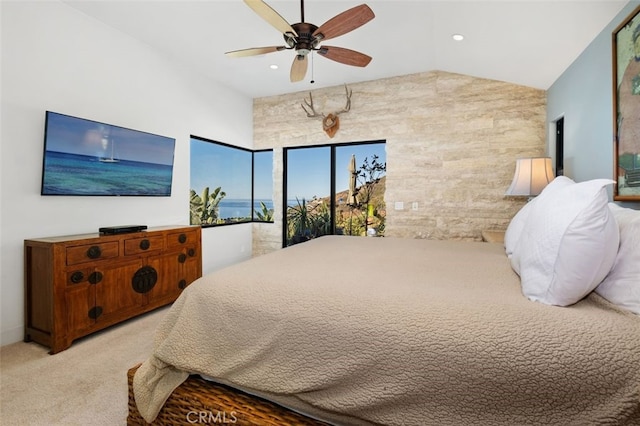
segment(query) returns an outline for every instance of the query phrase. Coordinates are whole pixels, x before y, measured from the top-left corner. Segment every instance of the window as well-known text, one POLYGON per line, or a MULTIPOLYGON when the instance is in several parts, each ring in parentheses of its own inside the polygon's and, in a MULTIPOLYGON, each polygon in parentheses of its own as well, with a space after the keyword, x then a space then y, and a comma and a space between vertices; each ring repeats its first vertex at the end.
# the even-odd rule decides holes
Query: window
POLYGON ((373 235, 384 236, 385 216, 384 198, 386 165, 385 142, 376 141, 346 144, 288 148, 284 149, 284 165, 285 175, 283 192, 285 201, 285 213, 283 231, 283 247, 328 234, 341 234, 357 236, 373 235))
POLYGON ((262 150, 253 152, 253 220, 263 222, 273 222, 273 215, 274 211, 273 202, 273 150, 262 150))
POLYGON ((327 146, 319 147, 291 148, 285 150, 285 171, 286 175, 284 193, 286 215, 284 229, 286 246, 299 243, 319 236, 333 233, 332 215, 330 214, 331 204, 331 148, 327 146))
POLYGON ((195 225, 210 226, 241 223, 255 221, 272 221, 273 212, 271 171, 273 158, 272 151, 255 151, 193 136, 190 143, 190 223, 195 225), (260 194, 261 200, 254 199, 254 193, 260 194), (254 187, 257 183, 258 190, 254 187))
POLYGON ((335 209, 336 233, 355 236, 384 236, 384 231, 386 212, 384 200, 384 194, 386 186, 386 156, 384 143, 372 143, 370 144, 356 144, 344 146, 336 146, 335 151, 335 173, 336 189, 335 194, 336 204, 335 209))

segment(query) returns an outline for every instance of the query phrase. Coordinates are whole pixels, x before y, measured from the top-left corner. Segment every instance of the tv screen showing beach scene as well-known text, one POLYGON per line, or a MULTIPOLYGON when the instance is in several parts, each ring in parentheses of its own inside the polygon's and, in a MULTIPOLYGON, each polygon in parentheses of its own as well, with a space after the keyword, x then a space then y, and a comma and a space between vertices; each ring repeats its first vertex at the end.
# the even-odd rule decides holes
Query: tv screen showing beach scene
POLYGON ((175 143, 175 139, 153 134, 53 112, 46 111, 45 138, 41 195, 124 196, 171 196, 175 143))

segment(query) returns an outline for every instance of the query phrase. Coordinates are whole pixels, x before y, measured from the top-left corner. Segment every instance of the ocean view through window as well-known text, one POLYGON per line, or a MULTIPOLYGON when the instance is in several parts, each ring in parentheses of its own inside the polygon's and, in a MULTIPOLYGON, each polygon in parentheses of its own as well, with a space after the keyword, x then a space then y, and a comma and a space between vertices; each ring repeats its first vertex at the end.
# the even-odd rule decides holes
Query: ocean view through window
POLYGON ((257 221, 273 221, 272 183, 273 151, 269 150, 256 151, 198 137, 192 136, 190 144, 190 221, 191 225, 211 226, 224 225, 257 221))

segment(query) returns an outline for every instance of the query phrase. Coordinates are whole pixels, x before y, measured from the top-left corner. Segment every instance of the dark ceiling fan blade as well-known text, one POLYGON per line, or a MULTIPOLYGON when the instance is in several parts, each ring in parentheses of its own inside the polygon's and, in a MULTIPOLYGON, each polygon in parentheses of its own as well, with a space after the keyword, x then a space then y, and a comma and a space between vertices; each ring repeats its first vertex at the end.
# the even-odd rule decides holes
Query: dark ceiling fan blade
POLYGON ((348 65, 362 67, 366 67, 372 59, 371 57, 362 53, 352 50, 344 48, 332 46, 323 46, 317 50, 317 53, 325 57, 334 61, 348 65))
POLYGON ((297 36, 296 32, 286 20, 262 0, 245 0, 243 1, 261 17, 279 31, 284 34, 288 32, 292 33, 297 36))
POLYGON ((307 72, 308 62, 307 55, 296 55, 292 64, 290 75, 290 82, 297 82, 303 80, 307 72))
POLYGON ((251 48, 226 52, 225 55, 232 57, 242 57, 258 55, 270 53, 283 50, 287 48, 284 46, 271 46, 267 47, 251 48))
POLYGON ((330 19, 318 28, 313 34, 314 37, 320 37, 321 40, 325 40, 345 34, 365 24, 374 18, 376 16, 371 9, 365 4, 363 4, 347 10, 330 19))

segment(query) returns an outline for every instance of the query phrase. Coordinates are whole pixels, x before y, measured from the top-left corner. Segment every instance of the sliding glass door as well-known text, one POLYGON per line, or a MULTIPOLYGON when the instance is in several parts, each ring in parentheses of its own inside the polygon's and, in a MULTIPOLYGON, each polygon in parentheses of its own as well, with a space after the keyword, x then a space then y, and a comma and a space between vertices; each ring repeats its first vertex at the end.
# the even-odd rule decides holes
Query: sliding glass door
POLYGON ((383 236, 385 214, 384 199, 386 164, 385 143, 381 141, 372 142, 305 147, 285 148, 284 153, 285 176, 284 183, 285 215, 284 220, 283 245, 287 246, 330 234, 341 234, 357 236, 383 236))
POLYGON ((371 143, 369 144, 352 144, 344 146, 335 146, 335 174, 336 190, 335 194, 336 204, 334 209, 335 223, 335 233, 356 236, 383 236, 386 212, 384 201, 386 165, 385 143, 371 143))
POLYGON ((331 149, 328 145, 319 147, 301 148, 290 148, 285 150, 285 171, 286 175, 284 192, 286 203, 284 246, 300 243, 324 235, 332 233, 332 227, 330 210, 331 202, 331 149))

